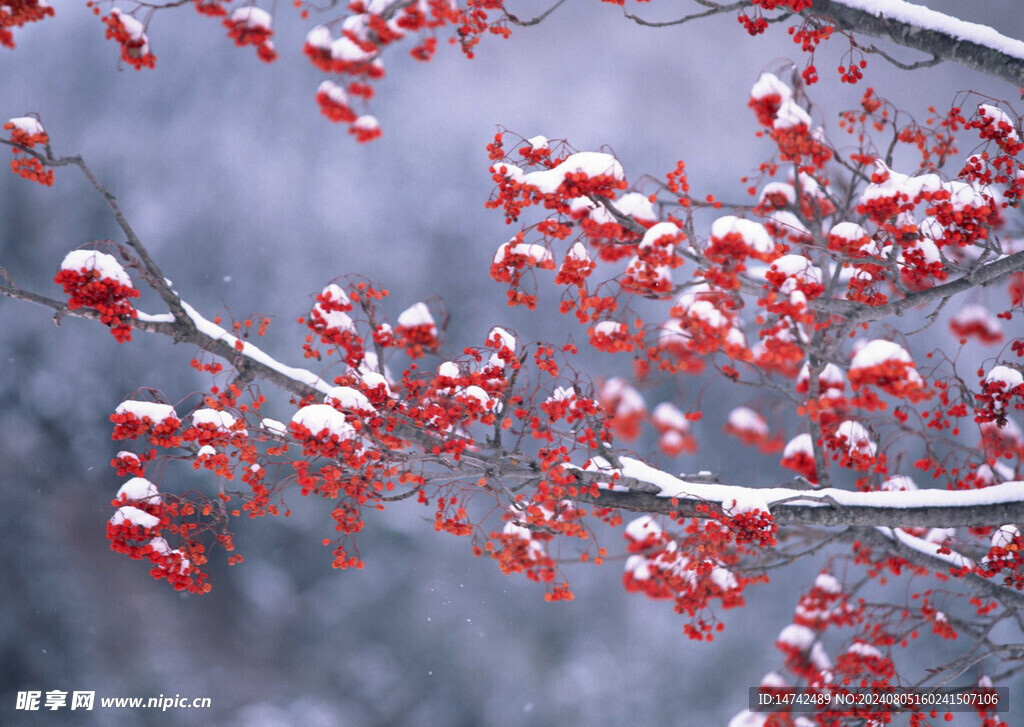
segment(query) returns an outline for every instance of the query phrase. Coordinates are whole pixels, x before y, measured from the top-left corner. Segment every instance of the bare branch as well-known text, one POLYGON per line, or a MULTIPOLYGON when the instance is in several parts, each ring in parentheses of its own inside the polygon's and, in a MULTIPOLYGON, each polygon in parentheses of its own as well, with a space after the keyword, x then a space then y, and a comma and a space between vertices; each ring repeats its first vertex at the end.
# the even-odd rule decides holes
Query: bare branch
POLYGON ((742 0, 726 5, 722 5, 705 2, 699 4, 708 6, 707 10, 666 21, 648 21, 634 14, 628 13, 624 13, 625 17, 641 26, 650 27, 667 27, 679 25, 694 20, 740 9, 750 5, 749 0, 742 0))
POLYGON ((521 19, 515 15, 506 11, 505 17, 511 22, 516 25, 526 27, 538 24, 544 20, 563 4, 567 0, 557 0, 557 2, 545 11, 535 17, 525 20, 521 19))

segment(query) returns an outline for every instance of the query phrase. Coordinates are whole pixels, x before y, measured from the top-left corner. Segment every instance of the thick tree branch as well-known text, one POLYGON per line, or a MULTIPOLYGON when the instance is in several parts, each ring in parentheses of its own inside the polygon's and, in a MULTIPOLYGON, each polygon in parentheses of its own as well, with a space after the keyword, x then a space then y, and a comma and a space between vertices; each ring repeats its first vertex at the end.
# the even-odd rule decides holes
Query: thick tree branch
POLYGON ((1016 272, 1024 271, 1024 251, 1020 251, 973 269, 955 280, 923 290, 908 294, 903 298, 878 306, 868 306, 850 301, 832 300, 818 300, 810 302, 810 307, 817 311, 831 313, 841 316, 851 324, 875 321, 885 317, 901 314, 906 311, 930 302, 944 300, 961 293, 1000 282, 1016 272))
POLYGON ((987 26, 968 22, 901 0, 814 0, 813 7, 803 12, 804 16, 824 16, 834 21, 841 29, 891 41, 900 45, 920 51, 942 60, 955 61, 986 74, 1009 82, 1018 87, 1024 87, 1024 42, 1006 37, 987 26))
MULTIPOLYGON (((700 496, 670 498, 662 494, 641 491, 644 483, 633 478, 623 477, 615 482, 624 490, 602 490, 598 498, 585 494, 580 498, 595 505, 645 513, 665 514, 674 513, 680 516, 699 516, 698 505, 719 504, 737 494, 753 494, 765 497, 777 525, 885 527, 956 527, 979 526, 1024 521, 1024 483, 1006 483, 990 494, 1005 497, 1005 501, 976 504, 957 503, 956 492, 941 490, 920 491, 935 499, 935 503, 915 506, 899 506, 891 495, 900 493, 854 493, 845 490, 827 489, 808 491, 786 488, 751 488, 734 485, 719 485, 722 494, 717 496, 695 484, 689 488, 701 492, 700 496), (853 504, 844 501, 854 495, 863 501, 853 504)), ((577 476, 584 483, 608 482, 608 476, 584 471, 577 476)))

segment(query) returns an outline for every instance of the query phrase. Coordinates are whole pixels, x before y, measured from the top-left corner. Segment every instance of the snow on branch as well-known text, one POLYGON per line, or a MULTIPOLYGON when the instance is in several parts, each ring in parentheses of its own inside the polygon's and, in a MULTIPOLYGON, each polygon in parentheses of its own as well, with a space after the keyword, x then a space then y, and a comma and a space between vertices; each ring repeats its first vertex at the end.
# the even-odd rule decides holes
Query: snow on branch
POLYGON ((982 489, 961 491, 931 490, 858 492, 829 488, 806 490, 789 487, 755 488, 715 483, 691 482, 671 475, 630 457, 621 457, 621 471, 579 472, 578 477, 587 483, 607 481, 616 472, 620 475, 615 481, 615 488, 601 493, 593 502, 635 511, 685 514, 706 503, 726 504, 730 501, 743 502, 755 497, 765 502, 779 525, 923 527, 977 526, 996 522, 1015 522, 1024 519, 1024 481, 1009 482, 982 489))
MULTIPOLYGON (((883 547, 912 564, 934 570, 969 568, 971 564, 969 560, 960 554, 940 552, 936 546, 901 530, 878 527, 856 531, 857 536, 866 542, 878 547, 883 547)), ((998 585, 997 583, 972 573, 965 573, 961 577, 973 588, 1000 600, 1006 605, 1015 608, 1024 607, 1024 593, 998 585)))
POLYGON ((891 41, 900 45, 927 53, 941 59, 958 62, 976 70, 1019 86, 1024 86, 1024 42, 1003 35, 991 27, 966 21, 902 0, 814 0, 813 6, 803 14, 829 16, 843 29, 891 41))

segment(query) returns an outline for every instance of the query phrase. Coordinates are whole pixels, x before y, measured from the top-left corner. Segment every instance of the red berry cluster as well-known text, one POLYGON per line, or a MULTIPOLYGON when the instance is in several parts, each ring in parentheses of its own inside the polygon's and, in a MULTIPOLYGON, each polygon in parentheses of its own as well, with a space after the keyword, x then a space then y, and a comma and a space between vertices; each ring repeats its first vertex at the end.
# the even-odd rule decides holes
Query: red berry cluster
POLYGON ((156 56, 151 53, 148 40, 143 24, 129 15, 125 14, 115 7, 108 15, 101 18, 107 27, 105 37, 120 44, 121 52, 121 59, 138 70, 155 67, 156 56))
POLYGON ((15 45, 11 28, 21 27, 28 23, 40 21, 55 14, 54 8, 45 0, 5 0, 3 7, 3 12, 0 12, 0 45, 13 49, 15 45))
POLYGON ((72 310, 83 308, 95 309, 100 315, 100 320, 107 325, 118 342, 125 342, 131 340, 131 327, 126 323, 126 319, 137 318, 137 312, 131 304, 130 299, 139 297, 140 293, 131 284, 129 280, 108 276, 96 261, 98 256, 114 260, 110 256, 96 252, 83 259, 83 264, 77 267, 63 267, 54 278, 54 282, 63 286, 65 294, 69 296, 68 307, 72 310))

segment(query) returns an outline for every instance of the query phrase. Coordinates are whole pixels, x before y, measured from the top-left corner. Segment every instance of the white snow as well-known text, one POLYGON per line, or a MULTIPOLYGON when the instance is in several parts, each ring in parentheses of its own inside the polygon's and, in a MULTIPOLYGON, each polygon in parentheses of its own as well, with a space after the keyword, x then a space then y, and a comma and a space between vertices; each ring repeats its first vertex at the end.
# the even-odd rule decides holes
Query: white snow
POLYGON ((172 552, 170 546, 164 538, 158 536, 151 539, 148 544, 156 552, 162 555, 167 555, 172 552))
MULTIPOLYGON (((827 488, 813 491, 783 487, 753 488, 731 485, 688 482, 633 458, 624 456, 619 458, 622 465, 621 476, 659 487, 661 497, 693 498, 719 503, 732 499, 740 500, 750 493, 760 496, 775 510, 785 508, 786 504, 775 504, 784 500, 806 506, 832 507, 832 502, 840 506, 863 507, 886 509, 925 508, 943 508, 1001 504, 1024 500, 1024 481, 1009 482, 979 489, 954 491, 942 489, 925 489, 912 491, 890 492, 879 491, 863 492, 827 488)), ((810 435, 798 435, 790 444, 802 439, 810 446, 810 435)), ((605 463, 600 472, 615 472, 614 468, 605 463)))
POLYGON ((835 236, 848 241, 856 241, 866 237, 870 237, 869 233, 861 226, 853 222, 845 221, 837 224, 832 227, 829 232, 829 236, 835 236))
POLYGON ((132 287, 131 279, 117 260, 111 255, 97 251, 89 250, 75 250, 68 253, 64 258, 60 266, 62 270, 80 271, 84 269, 98 271, 101 278, 111 279, 126 287, 132 287))
POLYGON ((842 591, 842 587, 839 581, 833 575, 826 573, 820 573, 816 578, 813 584, 813 588, 828 594, 840 594, 842 591))
POLYGON ((1003 391, 1007 392, 1012 390, 1024 383, 1024 375, 1018 370, 1002 365, 997 365, 990 370, 985 379, 985 383, 994 382, 1001 382, 1005 384, 1003 391))
POLYGON ((796 624, 790 624, 782 629, 777 638, 776 641, 785 645, 790 646, 802 652, 807 651, 815 641, 815 633, 808 627, 796 624))
POLYGON ((888 18, 922 28, 947 34, 955 38, 985 46, 1012 57, 1024 60, 1024 41, 1014 39, 1003 35, 990 26, 965 21, 925 7, 901 0, 836 0, 839 4, 865 11, 877 17, 888 18))
POLYGON ((651 416, 653 422, 657 425, 666 429, 681 431, 689 431, 690 425, 685 416, 676 406, 669 402, 661 402, 654 409, 651 416))
POLYGON ((862 425, 858 422, 850 420, 846 420, 837 427, 836 432, 836 437, 845 437, 848 451, 851 454, 860 451, 872 456, 876 453, 876 445, 872 442, 869 431, 862 425))
POLYGON ((462 375, 457 364, 451 361, 446 361, 439 365, 437 369, 437 373, 438 377, 450 378, 453 379, 458 378, 462 375))
POLYGON ((1002 332, 1002 325, 993 313, 986 307, 974 304, 969 304, 963 306, 951 319, 951 323, 959 327, 968 327, 972 325, 977 325, 983 328, 991 335, 997 335, 1002 332))
MULTIPOLYGON (((182 554, 179 549, 172 549, 164 538, 158 536, 150 540, 148 544, 150 545, 154 552, 164 556, 169 556, 175 554, 182 554)), ((190 559, 182 557, 178 565, 178 572, 185 572, 190 566, 190 559)))
POLYGON ((331 283, 321 290, 321 297, 330 298, 333 303, 340 306, 347 307, 351 306, 351 301, 344 289, 335 283, 331 283))
POLYGON ((764 418, 757 412, 747 407, 742 406, 734 408, 729 414, 727 421, 728 425, 733 428, 742 431, 752 432, 761 435, 767 436, 768 432, 768 427, 764 418))
POLYGON ((323 50, 330 50, 333 39, 332 34, 329 28, 322 25, 318 25, 309 31, 304 42, 308 45, 323 50))
MULTIPOLYGON (((926 237, 922 237, 914 241, 913 246, 901 249, 897 257, 897 259, 901 266, 906 266, 906 260, 905 251, 913 250, 919 253, 924 263, 927 264, 940 263, 942 260, 938 247, 933 240, 926 237)), ((883 255, 888 255, 892 247, 886 246, 883 250, 883 255)))
POLYGON ((530 530, 512 521, 505 523, 503 530, 503 534, 507 535, 511 535, 523 540, 531 540, 532 534, 530 530))
POLYGON ((371 115, 360 115, 351 125, 351 127, 363 131, 377 131, 380 127, 379 123, 375 116, 371 115))
POLYGON ((586 248, 582 243, 576 242, 569 250, 566 257, 586 263, 592 261, 586 248))
POLYGON ((533 172, 523 175, 522 182, 537 188, 541 192, 545 194, 554 194, 564 181, 567 174, 584 174, 591 178, 606 175, 618 180, 624 179, 624 171, 617 159, 610 154, 598 152, 581 152, 571 155, 552 169, 533 172))
MULTIPOLYGON (((844 378, 842 370, 836 365, 828 362, 822 369, 819 375, 820 388, 823 390, 830 388, 842 388, 844 384, 844 378)), ((797 385, 802 387, 809 385, 810 378, 809 373, 809 363, 805 362, 801 369, 797 379, 797 385)))
POLYGON ((661 536, 662 529, 652 516, 642 516, 631 521, 624 530, 624 534, 631 539, 637 542, 641 542, 649 538, 656 538, 661 536))
POLYGON ((232 11, 231 20, 235 22, 242 22, 249 28, 257 28, 270 29, 271 25, 271 15, 266 11, 256 7, 249 6, 247 7, 240 7, 232 11))
POLYGON ((614 206, 621 214, 632 216, 635 220, 652 221, 656 219, 656 214, 653 205, 647 195, 635 192, 629 192, 614 201, 614 206))
POLYGON ((811 233, 807 228, 794 213, 787 210, 774 210, 769 214, 768 219, 777 230, 790 236, 794 239, 806 239, 811 237, 811 233))
POLYGON ((139 21, 130 15, 123 13, 119 8, 112 8, 111 15, 118 19, 126 32, 133 41, 142 41, 143 45, 140 49, 143 55, 148 52, 149 48, 146 35, 144 31, 144 25, 139 21))
POLYGON ((142 311, 137 311, 137 320, 144 322, 161 323, 174 323, 175 319, 173 313, 155 314, 149 314, 142 311))
POLYGON ((819 642, 815 642, 811 649, 810 658, 811 663, 815 665, 820 670, 830 670, 832 667, 832 662, 825 651, 823 645, 819 642))
POLYGON ((771 267, 789 278, 780 288, 782 293, 789 294, 801 283, 809 283, 820 284, 822 280, 821 270, 817 267, 805 256, 798 254, 786 254, 771 262, 771 267))
POLYGON ((803 433, 793 438, 786 444, 783 454, 783 458, 788 458, 793 457, 799 454, 804 454, 813 455, 813 441, 809 433, 803 433))
POLYGON ((727 591, 735 590, 738 586, 738 582, 734 574, 726 568, 720 567, 714 567, 710 575, 711 581, 722 590, 727 591))
POLYGON ((305 427, 313 435, 318 435, 322 430, 327 430, 328 435, 337 435, 341 441, 356 436, 356 431, 346 420, 344 415, 331 406, 324 404, 316 404, 304 407, 298 410, 292 418, 291 422, 305 427))
POLYGON ((984 117, 992 119, 995 125, 998 126, 1002 123, 1008 124, 1009 128, 1008 138, 1015 140, 1019 140, 1015 123, 1011 117, 999 108, 988 104, 981 104, 978 109, 979 113, 984 117))
POLYGON ((360 377, 363 384, 367 389, 374 390, 380 386, 384 386, 384 390, 390 397, 391 393, 387 378, 383 375, 374 371, 360 371, 360 377))
POLYGON ((854 654, 862 658, 878 659, 880 660, 884 658, 881 652, 873 646, 862 641, 854 641, 847 649, 845 653, 854 654))
POLYGON ((662 433, 659 439, 660 446, 667 449, 674 450, 683 448, 686 440, 683 432, 675 429, 670 429, 662 433))
POLYGON ((36 136, 45 133, 42 125, 39 120, 33 117, 17 117, 7 120, 11 124, 17 129, 31 136, 36 136))
POLYGON ((140 420, 147 417, 155 424, 170 418, 179 419, 174 409, 171 405, 143 401, 131 400, 125 400, 115 410, 115 414, 123 414, 128 413, 132 414, 135 418, 140 420))
POLYGON ((881 339, 875 339, 864 345, 854 356, 850 368, 852 370, 871 367, 891 360, 913 364, 913 360, 908 352, 901 346, 893 342, 881 339))
POLYGON ((956 536, 956 528, 931 528, 921 537, 924 541, 932 544, 941 545, 951 542, 956 536))
MULTIPOLYGON (((375 352, 371 351, 365 351, 362 362, 354 370, 357 375, 365 381, 364 376, 381 373, 389 389, 395 383, 390 370, 386 365, 381 365, 375 352)), ((376 384, 371 384, 371 388, 375 388, 376 384)), ((349 371, 354 371, 350 366, 349 371)))
POLYGON ((149 529, 155 528, 160 522, 159 518, 138 508, 131 506, 124 506, 119 508, 109 520, 112 525, 117 526, 126 522, 139 527, 149 529))
POLYGON ((461 396, 477 401, 482 407, 487 408, 490 398, 486 391, 477 385, 471 385, 460 392, 461 396))
POLYGON ((624 570, 631 573, 634 579, 639 580, 648 580, 651 574, 649 564, 649 559, 645 556, 637 554, 628 557, 625 562, 624 570))
POLYGON ((780 80, 774 74, 768 73, 762 73, 758 80, 751 89, 750 96, 757 101, 777 94, 783 102, 790 99, 792 94, 790 87, 780 80))
POLYGON ((556 387, 553 392, 549 395, 545 401, 546 402, 570 401, 575 400, 576 396, 575 391, 570 387, 556 387))
POLYGON ((507 348, 514 352, 517 344, 516 339, 510 332, 501 327, 496 326, 491 328, 487 336, 488 341, 493 340, 496 335, 501 342, 502 347, 507 348))
POLYGON ((722 311, 716 307, 714 303, 708 300, 696 300, 687 311, 688 314, 704 321, 710 326, 714 328, 723 328, 730 325, 730 321, 722 311))
POLYGON ((718 218, 712 223, 711 232, 712 237, 722 238, 731 233, 737 233, 750 248, 759 253, 769 253, 774 249, 774 245, 765 227, 758 222, 730 215, 726 215, 718 218))
POLYGON ((281 435, 287 434, 287 428, 285 424, 277 420, 269 418, 263 418, 261 421, 261 427, 274 434, 281 435))
MULTIPOLYGON (((649 228, 644 235, 639 246, 642 249, 655 247, 655 243, 662 238, 676 238, 681 236, 682 232, 678 226, 670 222, 660 222, 649 228)), ((672 246, 675 244, 673 239, 672 246)))
POLYGON ((617 402, 614 414, 623 415, 646 411, 646 405, 641 394, 622 377, 613 377, 605 382, 601 389, 600 395, 602 399, 617 402))
POLYGON ((727 727, 764 727, 770 714, 766 713, 755 713, 745 709, 734 716, 729 722, 727 727))
POLYGON ((595 334, 603 334, 611 338, 626 334, 628 330, 626 324, 611 320, 604 320, 595 324, 594 328, 595 334))
POLYGON ((776 118, 773 124, 773 128, 777 130, 798 127, 802 126, 809 129, 811 127, 812 121, 808 113, 792 98, 787 98, 782 103, 777 113, 776 118))
POLYGON ((197 458, 205 456, 207 457, 214 456, 218 453, 215 448, 209 445, 203 445, 197 452, 197 458))
MULTIPOLYGON (((898 542, 918 552, 943 561, 955 567, 973 567, 973 561, 955 550, 948 553, 940 551, 941 545, 914 536, 899 528, 876 527, 877 530, 888 538, 898 542)), ((983 492, 987 490, 961 491, 964 492, 983 492)), ((1024 485, 1024 481, 1012 484, 1024 485)), ((934 494, 939 494, 940 491, 930 491, 934 494)), ((944 491, 953 494, 959 494, 958 492, 944 491)))
MULTIPOLYGON (((348 106, 349 102, 348 95, 342 87, 333 81, 329 80, 325 80, 319 86, 317 90, 317 94, 323 94, 336 104, 340 106, 348 106)), ((337 288, 338 286, 332 286, 337 288)))
POLYGON ((325 403, 342 408, 361 412, 372 413, 376 410, 365 395, 356 389, 346 386, 336 386, 325 397, 325 403))
POLYGON ((1020 537, 1020 531, 1015 525, 1009 524, 1004 524, 994 531, 991 537, 991 548, 995 547, 1006 548, 1013 543, 1016 538, 1020 537))
POLYGON ((352 62, 365 62, 372 58, 375 54, 372 52, 365 51, 357 44, 347 37, 343 36, 333 42, 331 46, 331 56, 333 60, 352 62))
POLYGON ((247 358, 267 367, 291 380, 313 387, 325 395, 333 386, 310 371, 304 369, 290 367, 279 362, 249 342, 241 341, 218 325, 206 319, 185 301, 181 301, 181 306, 199 331, 213 339, 222 341, 233 347, 239 341, 242 347, 240 353, 247 358))
POLYGON ((140 477, 134 477, 123 484, 118 491, 115 499, 119 499, 123 496, 126 499, 132 501, 143 501, 153 504, 161 504, 161 499, 156 485, 147 479, 140 477))
MULTIPOLYGON (((611 475, 620 471, 604 458, 599 456, 594 456, 585 462, 583 471, 588 472, 607 473, 611 475)), ((628 491, 629 488, 615 483, 611 481, 597 482, 599 488, 614 491, 628 491)))
POLYGON ((531 258, 538 264, 548 263, 553 261, 552 253, 545 246, 535 243, 514 243, 514 240, 503 244, 498 248, 493 260, 494 264, 502 264, 506 259, 509 253, 526 257, 531 258))
POLYGON ((795 205, 797 200, 796 192, 793 185, 783 182, 771 182, 764 185, 761 190, 759 197, 759 204, 764 204, 770 196, 782 196, 788 205, 795 205))
MULTIPOLYGON (((232 432, 236 421, 235 417, 226 412, 209 408, 196 409, 192 414, 192 419, 193 425, 212 424, 218 431, 225 432, 232 432)), ((243 429, 238 433, 244 433, 243 429)))

